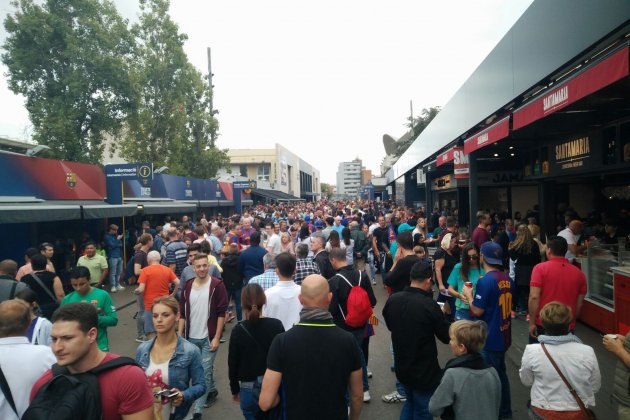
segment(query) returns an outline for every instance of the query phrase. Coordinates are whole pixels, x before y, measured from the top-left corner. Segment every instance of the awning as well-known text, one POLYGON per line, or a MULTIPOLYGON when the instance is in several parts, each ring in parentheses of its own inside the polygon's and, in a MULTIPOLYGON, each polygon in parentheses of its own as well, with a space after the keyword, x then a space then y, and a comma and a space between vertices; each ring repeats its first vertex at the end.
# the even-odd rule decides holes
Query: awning
POLYGON ((436 162, 436 166, 440 166, 447 163, 452 161, 454 158, 455 147, 453 147, 448 150, 437 157, 436 162))
MULTIPOLYGON (((137 205, 142 206, 142 210, 144 214, 157 214, 180 213, 187 213, 196 212, 197 208, 196 204, 187 203, 183 202, 176 202, 172 201, 160 202, 150 201, 152 202, 138 202, 137 205)), ((140 208, 137 210, 141 210, 140 208)))
POLYGON ((54 204, 45 201, 40 203, 5 203, 0 205, 0 223, 26 223, 55 221, 72 220, 76 220, 81 219, 81 209, 79 205, 75 204, 54 204))
POLYGON ((489 127, 467 138, 464 143, 464 152, 467 154, 480 149, 489 145, 495 143, 509 135, 509 115, 489 127))
POLYGON ((104 203, 100 203, 98 204, 90 204, 82 205, 84 219, 99 219, 119 217, 128 217, 137 214, 138 209, 136 204, 129 204, 115 205, 104 203))
POLYGON ((565 107, 625 77, 629 75, 629 47, 626 46, 615 53, 586 68, 575 76, 551 90, 539 96, 513 113, 513 129, 516 130, 565 107))
POLYGON ((233 206, 233 201, 229 200, 225 200, 219 199, 221 200, 184 200, 183 202, 192 204, 196 204, 200 207, 202 208, 217 207, 233 206))
POLYGON ((252 190, 251 194, 256 195, 273 200, 278 201, 285 201, 289 202, 300 201, 305 201, 305 199, 299 198, 281 191, 273 190, 259 189, 257 188, 252 190))

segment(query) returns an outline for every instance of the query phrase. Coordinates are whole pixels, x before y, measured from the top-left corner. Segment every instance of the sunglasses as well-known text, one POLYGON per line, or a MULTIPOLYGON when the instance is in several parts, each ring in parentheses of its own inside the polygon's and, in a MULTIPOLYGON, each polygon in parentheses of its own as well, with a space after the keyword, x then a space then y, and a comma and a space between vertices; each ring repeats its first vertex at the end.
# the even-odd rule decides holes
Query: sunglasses
POLYGON ((468 255, 468 259, 473 260, 477 260, 479 259, 479 255, 468 255))

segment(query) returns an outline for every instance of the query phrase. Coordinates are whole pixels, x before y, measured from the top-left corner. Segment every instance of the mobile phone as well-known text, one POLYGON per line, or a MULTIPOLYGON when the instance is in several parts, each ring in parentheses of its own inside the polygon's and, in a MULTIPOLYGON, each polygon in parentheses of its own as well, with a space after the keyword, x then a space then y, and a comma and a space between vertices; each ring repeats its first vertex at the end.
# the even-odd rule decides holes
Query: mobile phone
POLYGON ((178 395, 178 391, 168 390, 170 389, 166 389, 159 391, 154 393, 154 394, 157 398, 157 396, 163 397, 170 398, 176 397, 178 395))

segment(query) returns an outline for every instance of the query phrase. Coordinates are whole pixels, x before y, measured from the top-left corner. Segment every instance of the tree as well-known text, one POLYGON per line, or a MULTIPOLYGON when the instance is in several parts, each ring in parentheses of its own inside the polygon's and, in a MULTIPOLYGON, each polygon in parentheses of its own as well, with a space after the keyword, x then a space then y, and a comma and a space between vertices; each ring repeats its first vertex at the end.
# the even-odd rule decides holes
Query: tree
POLYGON ((213 139, 217 130, 218 124, 210 107, 212 91, 206 80, 189 62, 183 48, 187 36, 179 32, 178 26, 168 15, 169 0, 140 0, 141 12, 139 22, 131 29, 137 40, 132 77, 134 87, 134 108, 128 119, 128 129, 119 143, 122 156, 128 160, 153 162, 155 166, 169 166, 169 173, 204 178, 213 177, 219 168, 227 166, 229 161, 226 151, 217 149, 213 139))
POLYGON ((106 134, 114 135, 118 133, 130 106, 131 87, 128 76, 130 57, 133 45, 133 38, 128 30, 127 21, 121 18, 112 3, 107 0, 46 0, 41 6, 32 0, 16 0, 12 4, 17 10, 5 18, 4 25, 8 35, 3 47, 2 61, 7 66, 8 86, 13 92, 25 95, 26 105, 33 128, 33 138, 36 142, 50 146, 53 157, 67 160, 97 163, 101 161, 104 147, 103 139, 106 134))
POLYGON ((428 109, 424 108, 419 116, 413 118, 408 116, 407 121, 409 122, 405 124, 412 132, 410 136, 400 140, 396 145, 396 150, 393 155, 398 158, 407 150, 420 134, 429 124, 441 110, 441 107, 437 106, 428 109))
POLYGON ((331 197, 333 194, 333 186, 327 183, 322 182, 320 185, 321 185, 321 192, 323 196, 331 197))

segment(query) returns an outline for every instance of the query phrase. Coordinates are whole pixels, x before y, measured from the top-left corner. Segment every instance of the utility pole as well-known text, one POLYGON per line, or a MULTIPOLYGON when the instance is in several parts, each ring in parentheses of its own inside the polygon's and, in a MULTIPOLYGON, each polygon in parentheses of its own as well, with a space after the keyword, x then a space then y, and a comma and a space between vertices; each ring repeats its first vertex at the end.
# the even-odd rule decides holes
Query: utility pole
MULTIPOLYGON (((218 110, 215 110, 213 104, 214 94, 213 90, 214 86, 212 80, 213 75, 211 65, 211 48, 207 47, 208 74, 208 80, 210 92, 210 106, 211 114, 214 118, 214 115, 219 113, 218 110)), ((216 134, 215 131, 212 131, 211 136, 213 146, 216 138, 216 134)))

